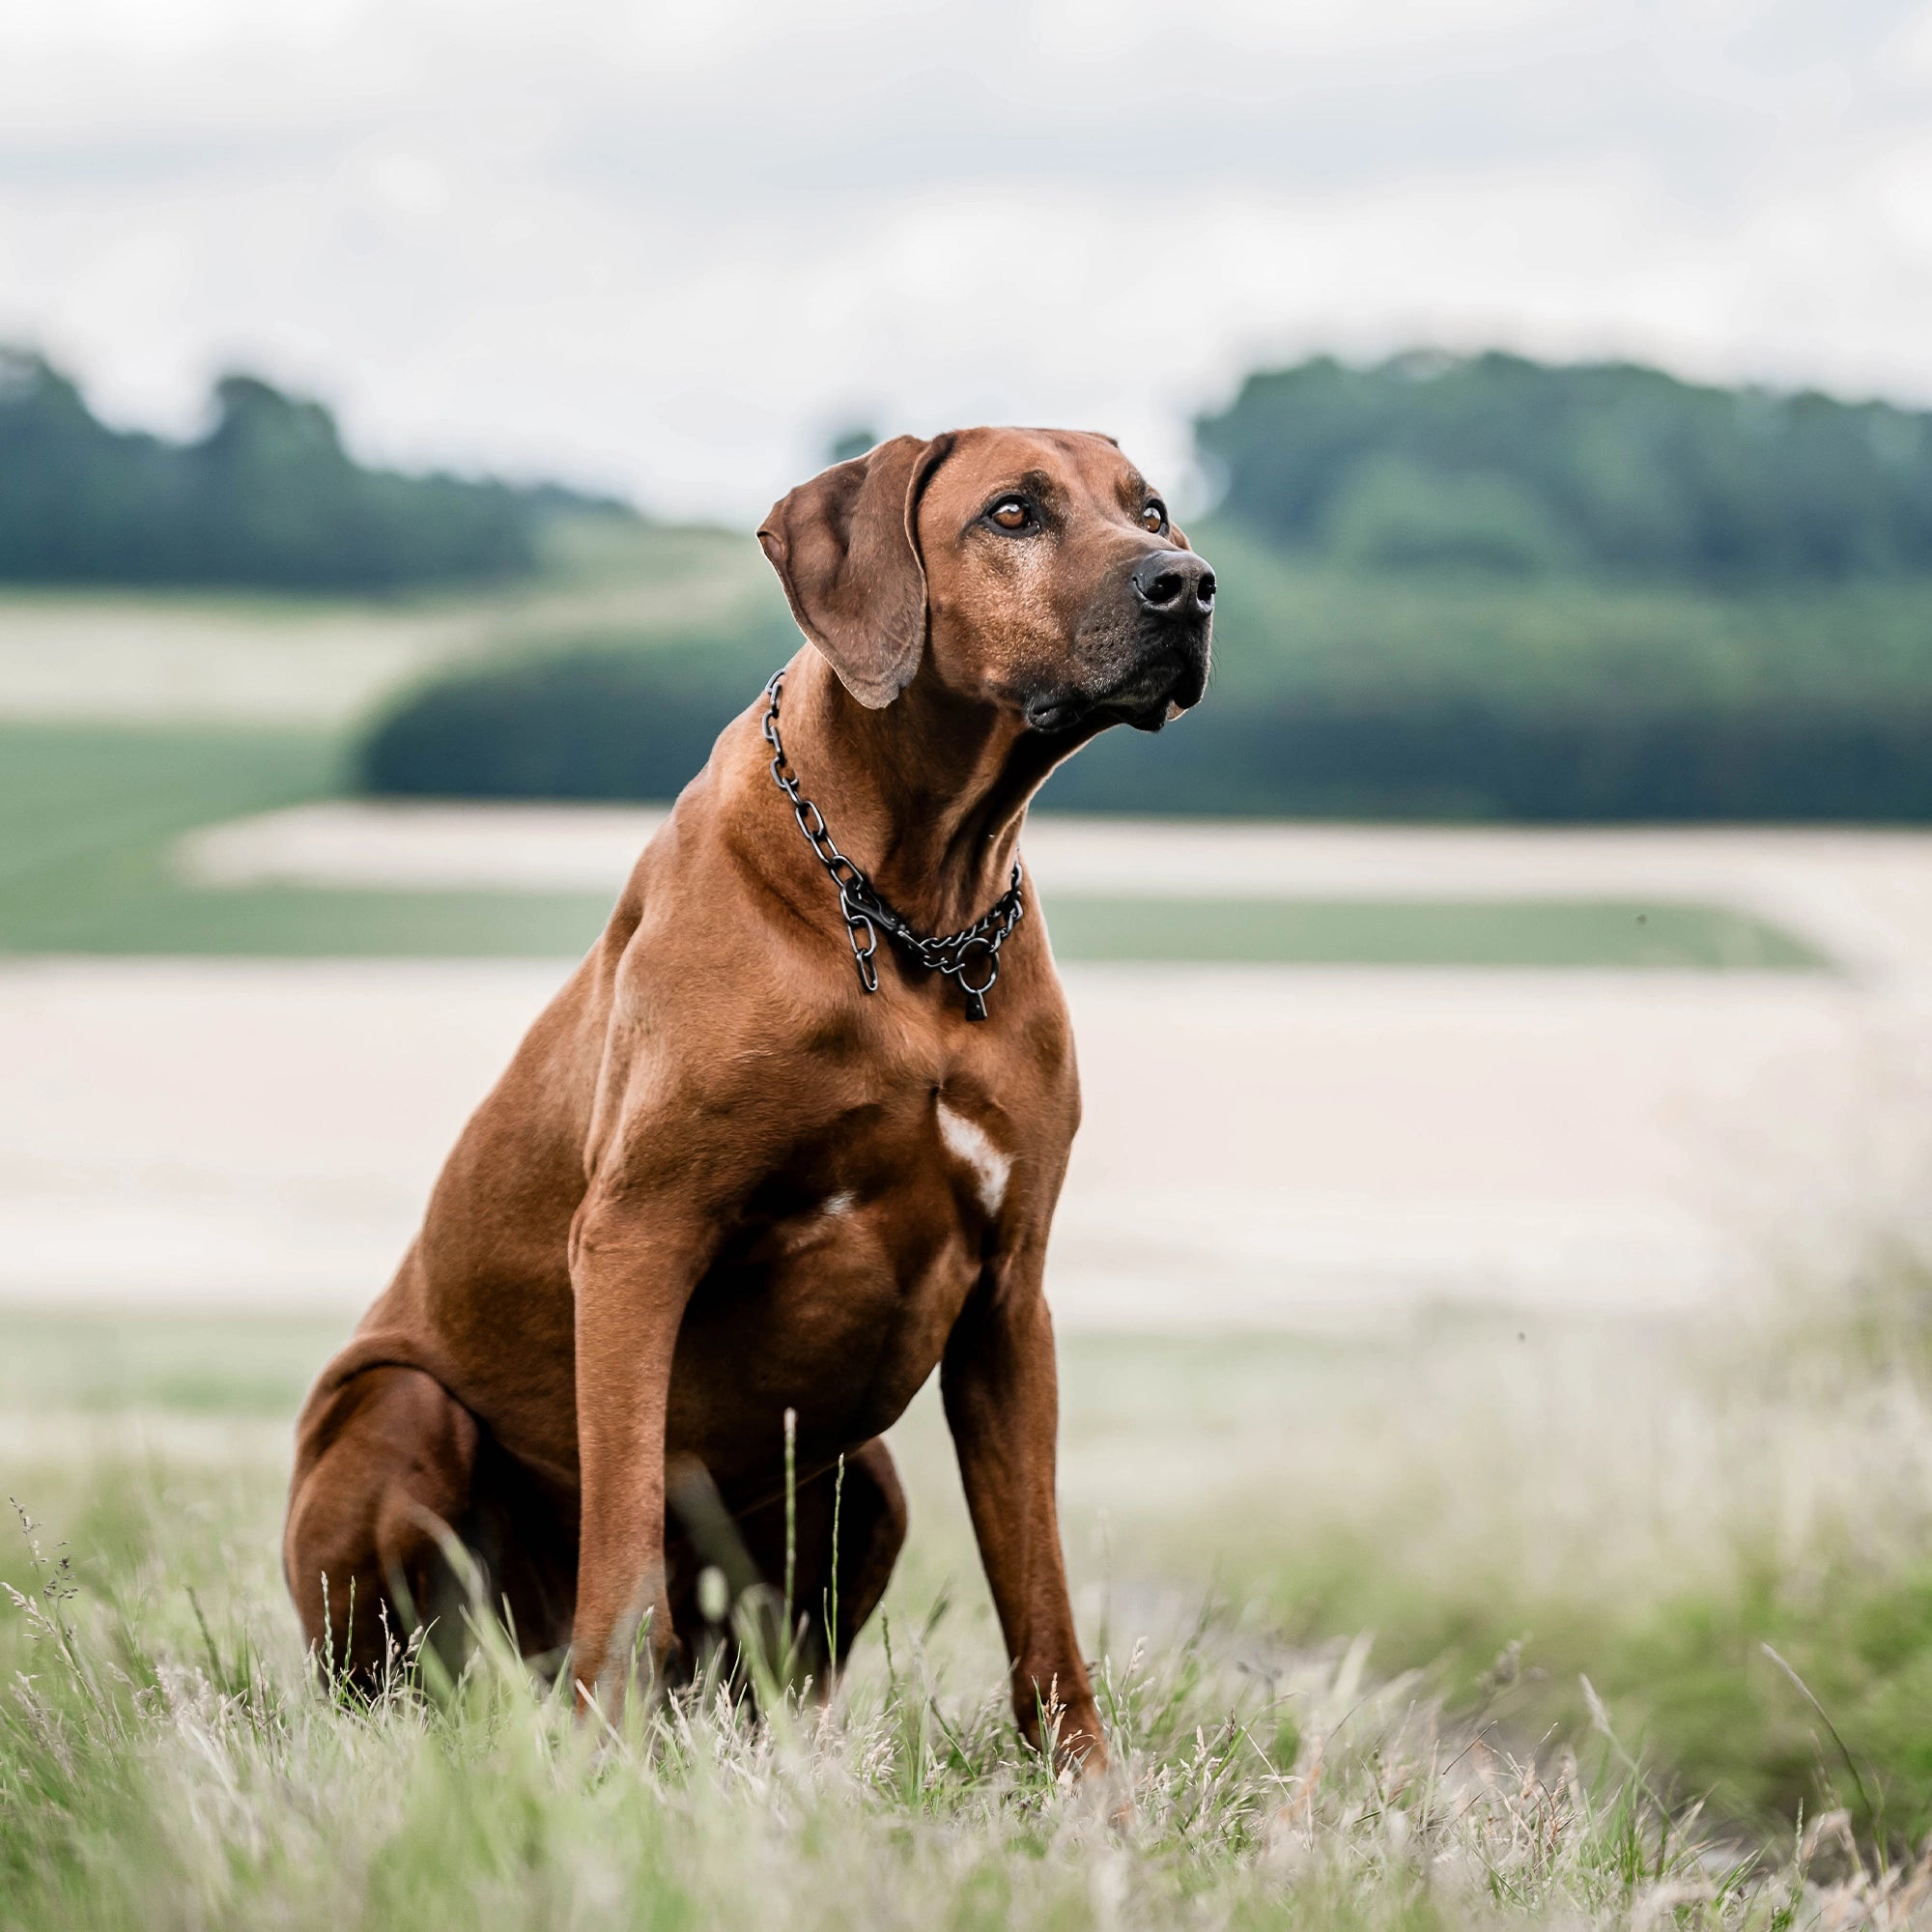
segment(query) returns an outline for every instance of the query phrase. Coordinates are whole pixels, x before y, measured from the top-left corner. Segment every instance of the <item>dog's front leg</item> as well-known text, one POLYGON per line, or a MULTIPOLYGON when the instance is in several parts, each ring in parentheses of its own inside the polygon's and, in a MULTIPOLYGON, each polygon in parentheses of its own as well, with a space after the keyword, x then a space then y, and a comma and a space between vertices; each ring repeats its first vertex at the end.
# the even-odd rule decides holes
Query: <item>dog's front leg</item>
POLYGON ((685 1215, 634 1208, 583 1215, 573 1238, 577 1420, 581 1475, 581 1539, 571 1662, 581 1711, 591 1698, 607 1718, 615 1715, 638 1662, 640 1636, 648 1641, 652 1667, 661 1682, 672 1642, 665 1559, 666 1422, 675 1342, 688 1301, 710 1258, 714 1236, 685 1215))
POLYGON ((1058 1523, 1055 1483, 1058 1392, 1052 1323, 1041 1288, 1044 1231, 1035 1243, 989 1268, 950 1337, 942 1368, 942 1389, 967 1500, 1010 1662, 1014 1710, 1027 1742, 1041 1747, 1041 1712, 1058 1715, 1058 1757, 1091 1774, 1106 1767, 1107 1749, 1074 1628, 1058 1523))

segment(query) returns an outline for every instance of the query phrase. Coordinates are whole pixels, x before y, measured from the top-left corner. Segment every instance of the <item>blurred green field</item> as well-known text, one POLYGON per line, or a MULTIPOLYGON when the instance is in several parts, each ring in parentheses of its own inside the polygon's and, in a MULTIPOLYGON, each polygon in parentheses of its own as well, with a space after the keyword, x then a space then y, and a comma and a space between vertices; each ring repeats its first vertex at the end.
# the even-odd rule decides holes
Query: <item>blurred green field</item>
POLYGON ((1797 938, 1753 917, 1722 908, 1690 904, 1595 900, 1432 900, 1193 898, 1159 901, 1058 894, 1048 906, 1055 952, 1070 960, 1216 961, 1275 964, 1713 970, 1808 970, 1825 966, 1824 957, 1797 938))
MULTIPOLYGON (((576 892, 343 890, 288 886, 197 889, 170 867, 172 841, 193 827, 329 795, 340 786, 345 750, 338 736, 315 728, 0 725, 0 952, 299 956, 577 956, 590 944, 610 912, 608 895, 576 892)), ((1591 900, 1413 901, 1127 898, 1058 894, 1049 910, 1056 952, 1066 960, 1219 961, 1256 963, 1800 970, 1826 964, 1815 949, 1760 920, 1723 907, 1591 900)))

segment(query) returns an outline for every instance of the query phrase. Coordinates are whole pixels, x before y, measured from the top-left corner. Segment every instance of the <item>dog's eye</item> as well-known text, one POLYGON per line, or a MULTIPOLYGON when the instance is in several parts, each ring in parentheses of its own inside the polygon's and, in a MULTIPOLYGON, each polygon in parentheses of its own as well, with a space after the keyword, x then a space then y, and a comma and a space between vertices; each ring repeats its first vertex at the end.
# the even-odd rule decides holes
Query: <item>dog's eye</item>
POLYGON ((1004 530, 1018 532, 1028 528, 1033 521, 1031 510, 1024 498, 1015 496, 1001 498, 992 505, 987 514, 991 522, 1004 530))
POLYGON ((1164 506, 1157 499, 1149 501, 1141 514, 1141 520, 1145 528, 1154 534, 1163 534, 1168 526, 1168 519, 1164 506))

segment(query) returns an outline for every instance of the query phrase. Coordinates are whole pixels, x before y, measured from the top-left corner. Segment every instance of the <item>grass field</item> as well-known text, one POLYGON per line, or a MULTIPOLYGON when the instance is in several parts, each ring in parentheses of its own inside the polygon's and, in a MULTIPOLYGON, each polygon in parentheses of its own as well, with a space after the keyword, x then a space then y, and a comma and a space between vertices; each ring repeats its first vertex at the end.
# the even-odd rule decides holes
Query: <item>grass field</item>
POLYGON ((1064 1348, 1065 1531, 1083 1636, 1100 1663, 1127 1816, 1042 1776, 1003 1715, 996 1637, 931 1392, 895 1432, 915 1522, 902 1570, 834 1706, 755 1727, 718 1706, 683 1704, 612 1736, 583 1734, 513 1665, 486 1652, 453 1698, 400 1693, 370 1710, 307 1690, 274 1563, 289 1414, 335 1334, 325 1322, 0 1315, 0 1461, 6 1488, 42 1526, 0 1545, 0 1575, 20 1596, 0 1611, 0 1920, 11 1926, 507 1925, 1835 1924, 1911 1922, 1932 1881, 1912 1860, 1932 1820, 1932 1568, 1925 1559, 1932 1418, 1924 1277, 1894 1264, 1871 1293, 1803 1303, 1750 1331, 1424 1322, 1399 1343, 1076 1339, 1064 1348))
MULTIPOLYGON (((275 1568, 291 1415, 340 1330, 326 1321, 0 1311, 0 1487, 38 1526, 1 1537, 0 1928, 39 1928, 933 1926, 1907 1925, 1932 1909, 1932 1270, 1896 1252, 1863 1278, 1827 1281, 1761 1319, 1699 1325, 1435 1318, 1371 1339, 1070 1337, 1064 1347, 1064 1520, 1083 1637, 1097 1660, 1120 1772, 1107 1794, 1060 1787, 1020 1748, 1003 1705, 998 1639, 931 1391, 894 1435, 913 1501, 914 1534, 891 1596, 829 1711, 788 1709, 761 1726, 715 1702, 636 1712, 616 1735, 583 1729, 487 1645, 461 1687, 407 1684, 371 1708, 312 1687, 275 1568)), ((315 693, 293 641, 272 724, 0 724, 0 952, 567 953, 604 918, 601 895, 192 888, 169 863, 188 828, 328 795, 341 784, 348 685, 478 640, 395 634, 375 670, 351 646, 315 693)), ((1822 962, 1789 934, 1719 907, 1574 901, 1148 900, 1065 895, 1051 908, 1056 946, 1068 958, 1803 969, 1822 962)), ((632 623, 641 610, 624 558, 582 557, 571 611, 552 602, 528 622, 632 623)), ((111 624, 89 646, 98 672, 143 647, 111 624)))
POLYGON ((1825 963, 1817 952, 1784 931, 1747 914, 1713 906, 1577 899, 1430 901, 1424 900, 1209 898, 1157 901, 1057 894, 1049 906, 1055 951, 1065 959, 1212 960, 1253 963, 1793 970, 1816 969, 1825 963))
MULTIPOLYGON (((173 839, 197 826, 328 795, 339 783, 344 751, 338 736, 313 727, 0 725, 0 952, 293 956, 575 956, 587 947, 609 915, 610 895, 579 892, 341 890, 292 886, 196 889, 170 865, 173 839)), ((1110 897, 1056 894, 1050 910, 1056 950, 1064 959, 1555 967, 1810 969, 1825 963, 1814 950, 1764 921, 1724 907, 1596 900, 1470 901, 1110 897)))
POLYGON ((218 819, 327 795, 336 784, 340 749, 334 736, 312 730, 219 727, 80 726, 0 725, 0 950, 18 952, 91 951, 117 928, 130 931, 182 896, 167 868, 168 846, 183 831, 218 819))

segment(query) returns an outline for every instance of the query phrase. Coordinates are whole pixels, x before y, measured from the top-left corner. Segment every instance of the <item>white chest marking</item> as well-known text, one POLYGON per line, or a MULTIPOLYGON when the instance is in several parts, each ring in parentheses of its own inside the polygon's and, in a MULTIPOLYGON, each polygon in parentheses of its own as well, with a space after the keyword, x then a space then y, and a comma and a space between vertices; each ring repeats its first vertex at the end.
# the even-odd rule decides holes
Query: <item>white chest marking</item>
POLYGON ((833 1217, 841 1216, 851 1211, 856 1202, 856 1196, 850 1191, 840 1191, 828 1196, 821 1205, 821 1213, 833 1217))
POLYGON ((997 1213, 1004 1199, 1011 1165, 1011 1157, 998 1150, 980 1126, 939 1101, 935 1104, 941 1138, 948 1151, 974 1175, 980 1206, 989 1216, 997 1213))

